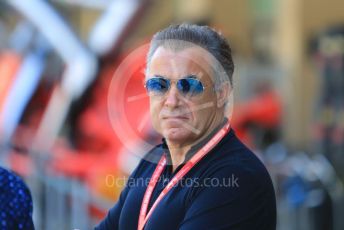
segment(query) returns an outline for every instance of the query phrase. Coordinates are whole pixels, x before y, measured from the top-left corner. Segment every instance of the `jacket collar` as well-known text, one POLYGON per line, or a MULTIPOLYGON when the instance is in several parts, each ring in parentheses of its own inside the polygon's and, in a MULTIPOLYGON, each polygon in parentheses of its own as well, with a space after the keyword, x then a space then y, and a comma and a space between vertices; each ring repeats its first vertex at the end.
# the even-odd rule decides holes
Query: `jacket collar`
MULTIPOLYGON (((191 159, 193 155, 205 145, 226 123, 228 120, 226 117, 223 122, 210 133, 209 135, 204 138, 199 142, 190 148, 190 149, 186 154, 185 158, 182 164, 182 165, 186 163, 189 159, 191 159)), ((161 146, 163 150, 167 157, 167 164, 170 165, 172 164, 171 156, 166 142, 165 138, 162 138, 162 142, 161 146)))

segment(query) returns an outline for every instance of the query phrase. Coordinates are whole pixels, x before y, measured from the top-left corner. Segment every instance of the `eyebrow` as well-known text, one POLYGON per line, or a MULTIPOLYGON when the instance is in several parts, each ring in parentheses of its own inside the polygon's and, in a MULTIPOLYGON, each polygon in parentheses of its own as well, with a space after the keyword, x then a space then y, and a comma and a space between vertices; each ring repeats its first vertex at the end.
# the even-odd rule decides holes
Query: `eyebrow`
MULTIPOLYGON (((183 78, 191 78, 200 80, 198 76, 195 74, 189 74, 182 77, 183 78)), ((153 75, 149 78, 159 78, 170 79, 170 78, 157 74, 153 75)))
POLYGON ((169 79, 166 77, 161 75, 155 74, 156 75, 152 75, 151 78, 164 78, 169 79))
POLYGON ((198 79, 197 75, 195 74, 189 74, 191 75, 187 75, 183 78, 189 78, 198 79))

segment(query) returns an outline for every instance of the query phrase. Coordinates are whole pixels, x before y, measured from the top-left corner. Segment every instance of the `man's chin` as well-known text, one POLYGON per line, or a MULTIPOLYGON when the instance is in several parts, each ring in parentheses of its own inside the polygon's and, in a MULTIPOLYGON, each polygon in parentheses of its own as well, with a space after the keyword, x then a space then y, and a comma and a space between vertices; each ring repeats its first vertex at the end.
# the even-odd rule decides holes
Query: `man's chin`
POLYGON ((177 143, 182 143, 186 141, 191 138, 191 136, 190 131, 186 130, 184 129, 186 128, 171 128, 163 132, 163 137, 170 142, 177 143))

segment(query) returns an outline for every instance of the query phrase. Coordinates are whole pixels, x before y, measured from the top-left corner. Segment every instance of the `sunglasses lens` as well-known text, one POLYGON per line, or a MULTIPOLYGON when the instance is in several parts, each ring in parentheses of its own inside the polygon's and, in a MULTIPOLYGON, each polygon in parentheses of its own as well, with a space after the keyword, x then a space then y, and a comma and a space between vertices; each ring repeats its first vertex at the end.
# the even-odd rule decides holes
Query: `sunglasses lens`
POLYGON ((186 78, 184 79, 180 79, 177 83, 177 87, 180 92, 186 95, 190 95, 190 96, 199 94, 203 92, 204 88, 202 84, 198 79, 190 78, 186 78))
POLYGON ((168 91, 169 85, 169 81, 163 78, 152 78, 146 81, 146 87, 147 91, 156 94, 163 94, 168 91))

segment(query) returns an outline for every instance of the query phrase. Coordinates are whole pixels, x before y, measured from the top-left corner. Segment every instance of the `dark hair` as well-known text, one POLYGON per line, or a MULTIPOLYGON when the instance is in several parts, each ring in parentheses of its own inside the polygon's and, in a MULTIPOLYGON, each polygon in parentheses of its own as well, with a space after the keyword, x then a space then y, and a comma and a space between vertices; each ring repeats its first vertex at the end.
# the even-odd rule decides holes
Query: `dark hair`
MULTIPOLYGON (((226 80, 232 85, 233 78, 234 66, 232 58, 232 54, 230 46, 227 40, 218 32, 211 28, 207 26, 202 26, 191 24, 182 24, 178 25, 172 25, 156 33, 153 37, 151 41, 150 47, 147 58, 147 66, 151 59, 151 58, 159 46, 165 46, 165 42, 169 40, 180 41, 184 41, 201 47, 210 52, 219 63, 222 67, 225 73, 227 79, 222 79, 218 75, 216 78, 221 81, 226 80)), ((177 46, 181 49, 186 48, 185 46, 177 46)))

